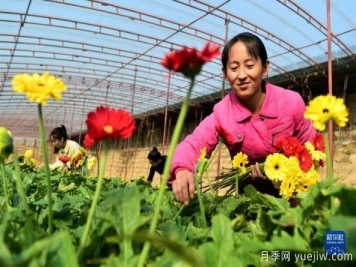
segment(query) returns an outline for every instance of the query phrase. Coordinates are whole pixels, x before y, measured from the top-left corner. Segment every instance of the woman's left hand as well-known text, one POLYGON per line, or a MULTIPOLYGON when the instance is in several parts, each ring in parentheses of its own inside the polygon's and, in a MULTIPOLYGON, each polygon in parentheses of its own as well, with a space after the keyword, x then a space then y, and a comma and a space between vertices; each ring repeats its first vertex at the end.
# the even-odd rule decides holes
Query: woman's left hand
POLYGON ((265 180, 267 177, 262 174, 259 167, 258 163, 254 164, 256 165, 251 165, 251 170, 250 177, 253 179, 261 179, 265 180))

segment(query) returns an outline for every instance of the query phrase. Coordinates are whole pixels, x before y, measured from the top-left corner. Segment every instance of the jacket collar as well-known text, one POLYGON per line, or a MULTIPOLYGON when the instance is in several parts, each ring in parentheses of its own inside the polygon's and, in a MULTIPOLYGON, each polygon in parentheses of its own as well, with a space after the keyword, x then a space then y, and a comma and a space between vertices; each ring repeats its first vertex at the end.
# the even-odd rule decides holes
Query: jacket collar
MULTIPOLYGON (((258 114, 258 115, 270 118, 277 118, 278 116, 278 96, 276 92, 276 90, 274 90, 274 85, 267 83, 265 85, 266 96, 261 109, 258 114)), ((236 115, 235 116, 237 121, 240 122, 244 121, 248 118, 252 117, 253 114, 250 112, 232 90, 230 93, 230 95, 233 105, 233 109, 236 115)))

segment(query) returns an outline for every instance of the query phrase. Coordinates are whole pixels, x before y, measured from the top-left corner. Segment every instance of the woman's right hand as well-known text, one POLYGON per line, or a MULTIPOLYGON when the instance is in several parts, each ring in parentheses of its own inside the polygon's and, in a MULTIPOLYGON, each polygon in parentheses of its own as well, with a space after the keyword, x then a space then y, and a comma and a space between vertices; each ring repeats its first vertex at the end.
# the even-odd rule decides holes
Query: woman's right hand
POLYGON ((190 199, 194 198, 195 192, 195 184, 194 177, 193 173, 187 170, 180 170, 182 171, 178 171, 175 175, 176 179, 173 182, 172 186, 172 190, 174 194, 175 199, 179 202, 183 203, 188 206, 190 199))

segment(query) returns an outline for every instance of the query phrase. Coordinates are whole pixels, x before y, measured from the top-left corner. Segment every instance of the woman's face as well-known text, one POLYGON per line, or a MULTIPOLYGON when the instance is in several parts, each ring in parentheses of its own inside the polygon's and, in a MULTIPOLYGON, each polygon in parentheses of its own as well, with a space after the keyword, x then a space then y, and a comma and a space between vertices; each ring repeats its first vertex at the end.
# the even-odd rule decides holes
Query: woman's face
POLYGON ((63 148, 64 148, 65 143, 63 138, 60 139, 54 138, 51 136, 50 138, 53 146, 58 149, 63 148))
POLYGON ((230 84, 231 88, 240 99, 247 101, 254 95, 258 92, 261 91, 262 77, 268 73, 269 67, 268 61, 266 66, 262 66, 261 58, 253 59, 250 55, 244 43, 239 41, 232 46, 229 54, 229 58, 227 64, 224 75, 230 84))

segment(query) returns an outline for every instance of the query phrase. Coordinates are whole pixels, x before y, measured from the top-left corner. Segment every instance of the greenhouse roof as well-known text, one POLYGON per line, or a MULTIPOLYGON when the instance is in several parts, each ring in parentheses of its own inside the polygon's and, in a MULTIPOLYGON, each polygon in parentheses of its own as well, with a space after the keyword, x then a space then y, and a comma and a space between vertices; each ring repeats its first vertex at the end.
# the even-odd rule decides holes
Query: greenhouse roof
MULTIPOLYGON (((68 88, 59 103, 51 99, 42 111, 47 135, 52 128, 64 124, 71 133, 85 130, 86 114, 101 105, 126 109, 132 112, 137 118, 170 105, 178 104, 184 99, 190 81, 178 74, 173 74, 169 80, 167 71, 160 63, 165 54, 173 49, 179 49, 183 46, 202 48, 207 40, 222 46, 228 39, 241 32, 246 31, 258 34, 265 43, 271 64, 269 76, 295 80, 294 70, 309 68, 311 72, 327 77, 328 72, 324 63, 328 60, 327 23, 327 5, 325 0, 299 0, 295 1, 281 0, 272 1, 252 0, 211 0, 203 1, 181 0, 133 0, 129 1, 109 0, 1 0, 0 14, 0 125, 8 128, 15 136, 38 137, 38 125, 37 104, 28 101, 25 95, 14 93, 11 84, 11 79, 18 73, 41 73, 48 71, 63 80, 68 88)), ((348 58, 356 62, 356 17, 354 0, 331 1, 330 14, 332 40, 331 45, 332 57, 333 61, 348 58)), ((216 58, 213 62, 206 64, 197 79, 192 98, 197 99, 219 92, 226 86, 222 78, 220 60, 216 58)))

